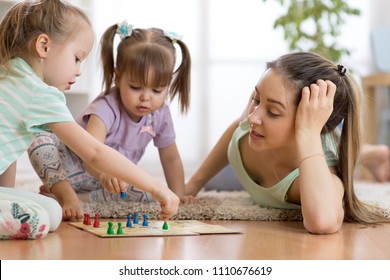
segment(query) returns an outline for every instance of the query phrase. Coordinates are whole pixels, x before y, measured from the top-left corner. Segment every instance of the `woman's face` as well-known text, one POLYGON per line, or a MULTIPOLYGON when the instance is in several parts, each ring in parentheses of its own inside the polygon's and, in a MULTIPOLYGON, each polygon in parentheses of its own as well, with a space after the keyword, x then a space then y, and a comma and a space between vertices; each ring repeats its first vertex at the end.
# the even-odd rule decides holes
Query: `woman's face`
POLYGON ((290 89, 286 87, 284 82, 281 76, 270 69, 265 72, 255 87, 249 109, 249 115, 248 119, 251 125, 251 129, 249 135, 249 146, 256 151, 262 151, 289 147, 295 144, 295 117, 297 108, 293 101, 293 94, 290 89))

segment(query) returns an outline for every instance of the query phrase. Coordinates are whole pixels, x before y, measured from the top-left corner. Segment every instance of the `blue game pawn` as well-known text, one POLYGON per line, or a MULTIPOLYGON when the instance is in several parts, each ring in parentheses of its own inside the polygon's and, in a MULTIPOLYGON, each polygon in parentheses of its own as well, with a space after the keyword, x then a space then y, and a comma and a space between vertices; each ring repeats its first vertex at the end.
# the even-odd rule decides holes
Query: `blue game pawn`
POLYGON ((148 226, 148 221, 147 216, 145 213, 143 216, 143 226, 146 226, 144 227, 148 226))
POLYGON ((126 198, 127 195, 126 192, 121 192, 121 197, 122 199, 126 198))
POLYGON ((139 223, 138 218, 138 212, 135 212, 134 215, 133 220, 134 224, 138 224, 139 223))
POLYGON ((130 227, 131 229, 132 225, 131 220, 131 216, 130 213, 127 217, 127 222, 126 227, 130 227))

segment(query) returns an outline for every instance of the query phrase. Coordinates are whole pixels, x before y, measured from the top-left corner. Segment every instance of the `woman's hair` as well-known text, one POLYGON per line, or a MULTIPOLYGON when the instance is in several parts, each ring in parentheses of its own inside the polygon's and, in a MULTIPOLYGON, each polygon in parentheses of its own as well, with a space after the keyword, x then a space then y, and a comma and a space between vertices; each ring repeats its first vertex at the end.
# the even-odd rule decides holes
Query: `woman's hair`
POLYGON ((190 101, 190 80, 191 60, 189 51, 186 45, 179 39, 173 41, 160 29, 155 28, 143 29, 132 29, 131 35, 122 39, 117 48, 117 54, 114 61, 114 41, 118 26, 116 24, 111 26, 106 30, 101 39, 101 58, 103 66, 103 80, 104 94, 108 93, 112 85, 114 78, 114 66, 117 70, 117 74, 122 75, 128 75, 134 81, 139 83, 144 86, 156 87, 169 86, 169 96, 171 101, 178 95, 181 113, 188 112, 190 101), (177 43, 181 50, 181 62, 177 69, 174 71, 176 59, 176 49, 173 43, 177 43), (152 80, 152 84, 148 85, 149 80, 152 80), (150 73, 154 77, 147 77, 150 73))
POLYGON ((28 0, 16 4, 6 13, 0 25, 0 66, 6 66, 9 60, 21 55, 30 53, 32 45, 37 37, 41 34, 46 34, 57 43, 61 44, 72 38, 73 35, 77 33, 79 27, 86 23, 91 26, 90 21, 83 11, 68 3, 60 0, 44 0, 38 1, 28 0))
POLYGON ((332 81, 337 87, 334 99, 333 110, 331 115, 321 131, 322 134, 334 133, 336 128, 342 124, 341 134, 337 145, 338 161, 337 172, 343 183, 345 191, 343 202, 345 210, 345 221, 350 222, 357 222, 365 224, 375 224, 379 222, 388 221, 376 212, 374 207, 365 204, 358 199, 354 191, 353 179, 355 167, 359 159, 361 144, 361 110, 362 96, 358 85, 353 77, 347 72, 345 67, 341 65, 336 65, 317 54, 308 52, 297 52, 281 56, 274 61, 267 63, 267 69, 271 69, 283 78, 286 88, 292 89, 295 96, 294 101, 297 107, 301 99, 301 92, 304 87, 314 83, 319 79, 332 81))

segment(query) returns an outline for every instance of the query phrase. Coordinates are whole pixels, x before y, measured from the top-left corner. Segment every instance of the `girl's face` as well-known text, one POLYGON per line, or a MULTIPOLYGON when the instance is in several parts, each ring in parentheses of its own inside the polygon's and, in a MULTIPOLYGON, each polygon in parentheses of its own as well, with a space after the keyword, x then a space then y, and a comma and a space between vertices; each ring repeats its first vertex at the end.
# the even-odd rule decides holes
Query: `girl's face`
POLYGON ((292 101, 292 94, 290 90, 286 88, 281 76, 269 69, 260 80, 256 86, 252 96, 252 100, 249 109, 249 115, 248 119, 251 126, 248 141, 251 148, 256 151, 262 151, 272 149, 276 149, 288 147, 295 145, 295 117, 297 108, 292 101))
MULTIPOLYGON (((142 117, 155 111, 162 107, 166 99, 168 89, 168 85, 154 88, 148 86, 144 86, 137 82, 131 80, 131 77, 125 74, 121 75, 119 74, 115 80, 115 84, 119 89, 122 103, 128 115, 134 122, 138 122, 142 117)), ((149 77, 153 77, 153 75, 149 75, 149 77)))
POLYGON ((44 61, 43 71, 42 74, 44 82, 59 89, 61 91, 69 90, 81 73, 80 69, 81 63, 87 56, 92 49, 94 38, 93 33, 89 25, 85 24, 71 40, 62 45, 63 44, 49 43, 47 50, 47 55, 44 61))

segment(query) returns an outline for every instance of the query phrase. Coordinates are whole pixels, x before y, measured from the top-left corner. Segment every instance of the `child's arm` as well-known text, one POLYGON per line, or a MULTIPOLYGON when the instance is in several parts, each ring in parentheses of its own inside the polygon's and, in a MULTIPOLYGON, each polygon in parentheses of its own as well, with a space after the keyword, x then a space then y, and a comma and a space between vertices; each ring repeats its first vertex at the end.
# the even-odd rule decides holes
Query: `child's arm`
POLYGON ((106 173, 108 175, 119 179, 144 191, 148 192, 157 200, 161 203, 162 211, 161 215, 163 219, 167 219, 177 213, 179 203, 179 199, 172 191, 118 152, 102 143, 91 135, 75 122, 65 122, 63 123, 52 123, 48 124, 50 129, 55 133, 60 140, 77 154, 83 161, 92 166, 97 171, 106 173))
POLYGON ((178 195, 182 202, 187 202, 185 197, 185 192, 184 171, 182 162, 177 147, 176 143, 174 143, 169 146, 165 148, 159 148, 159 154, 160 158, 164 172, 165 177, 169 188, 177 195, 178 195))
MULTIPOLYGON (((103 122, 98 116, 94 115, 90 115, 87 123, 85 129, 88 133, 100 142, 104 144, 106 139, 107 131, 107 129, 103 122)), ((100 173, 87 163, 83 163, 85 167, 89 173, 97 178, 99 178, 100 173)))
POLYGON ((344 188, 341 179, 335 175, 333 171, 329 169, 323 152, 320 133, 323 127, 332 112, 333 108, 334 95, 337 87, 330 81, 318 81, 317 83, 305 88, 302 92, 302 98, 298 107, 296 118, 296 137, 299 166, 299 194, 305 228, 310 232, 315 233, 333 233, 339 230, 342 224, 344 216, 343 201, 344 188))
POLYGON ((235 130, 238 127, 240 120, 237 120, 229 126, 220 139, 214 147, 200 167, 192 177, 186 185, 186 194, 195 196, 208 181, 213 177, 228 164, 227 152, 230 141, 235 130))
MULTIPOLYGON (((102 186, 108 191, 112 193, 120 193, 128 185, 124 182, 114 177, 109 176, 105 173, 99 172, 87 163, 83 163, 85 167, 90 174, 96 178, 98 178, 102 186)), ((104 123, 97 115, 91 114, 89 117, 85 130, 91 135, 95 138, 102 143, 105 143, 107 134, 107 129, 104 123)))

